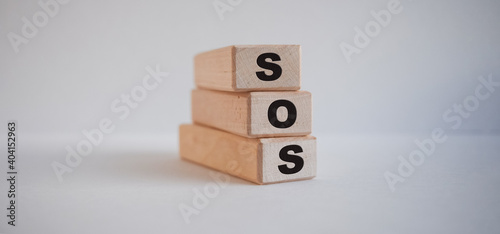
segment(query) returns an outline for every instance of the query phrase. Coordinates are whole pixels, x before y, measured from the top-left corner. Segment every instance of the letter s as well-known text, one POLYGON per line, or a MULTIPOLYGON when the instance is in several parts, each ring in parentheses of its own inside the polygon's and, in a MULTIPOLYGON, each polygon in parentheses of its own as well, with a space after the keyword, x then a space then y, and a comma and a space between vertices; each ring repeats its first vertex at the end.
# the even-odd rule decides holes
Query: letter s
POLYGON ((304 161, 302 157, 295 155, 288 154, 288 151, 292 151, 295 153, 302 153, 303 151, 302 147, 298 145, 289 145, 282 148, 279 153, 280 159, 281 159, 286 162, 290 162, 295 164, 296 165, 292 168, 287 168, 289 167, 285 164, 279 165, 278 168, 281 173, 286 174, 294 174, 298 172, 302 169, 304 165, 304 161))
POLYGON ((282 68, 278 64, 265 61, 268 57, 269 58, 273 61, 281 61, 281 59, 279 55, 275 53, 266 53, 259 55, 257 59, 257 65, 262 68, 270 70, 273 72, 271 75, 266 75, 264 71, 255 72, 257 76, 260 80, 265 81, 273 81, 277 79, 281 76, 282 72, 282 68))

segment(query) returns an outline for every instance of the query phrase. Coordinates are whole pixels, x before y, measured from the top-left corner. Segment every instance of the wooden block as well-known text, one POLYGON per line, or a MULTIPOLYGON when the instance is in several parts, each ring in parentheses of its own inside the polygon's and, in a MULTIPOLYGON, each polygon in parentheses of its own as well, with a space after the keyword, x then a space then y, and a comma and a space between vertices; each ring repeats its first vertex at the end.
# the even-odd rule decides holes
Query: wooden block
POLYGON ((247 138, 211 128, 193 124, 188 125, 181 125, 179 131, 180 155, 182 159, 188 160, 229 174, 259 184, 266 184, 315 178, 316 172, 316 139, 311 136, 294 137, 262 138, 257 139, 247 138))
POLYGON ((192 91, 192 119, 195 123, 212 127, 250 138, 261 137, 290 136, 301 136, 311 134, 311 93, 304 91, 259 92, 247 92, 243 93, 215 91, 209 90, 197 89, 192 91))
POLYGON ((230 46, 202 53, 195 56, 194 65, 195 63, 195 82, 197 86, 202 88, 226 91, 234 91, 239 92, 244 91, 267 90, 300 90, 300 66, 301 54, 300 45, 242 45, 240 46, 230 46))

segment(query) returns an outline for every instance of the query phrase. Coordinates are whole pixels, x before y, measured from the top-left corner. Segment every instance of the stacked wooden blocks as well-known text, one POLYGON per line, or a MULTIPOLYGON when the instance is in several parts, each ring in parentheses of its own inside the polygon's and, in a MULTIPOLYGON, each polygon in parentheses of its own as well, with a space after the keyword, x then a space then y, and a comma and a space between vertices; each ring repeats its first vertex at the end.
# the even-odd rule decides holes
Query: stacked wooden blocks
POLYGON ((253 45, 251 46, 231 46, 199 54, 195 58, 195 82, 198 89, 192 90, 192 119, 194 124, 180 125, 180 152, 181 158, 233 175, 258 184, 265 184, 314 178, 316 174, 316 139, 311 135, 311 93, 300 90, 301 53, 299 45, 253 45))

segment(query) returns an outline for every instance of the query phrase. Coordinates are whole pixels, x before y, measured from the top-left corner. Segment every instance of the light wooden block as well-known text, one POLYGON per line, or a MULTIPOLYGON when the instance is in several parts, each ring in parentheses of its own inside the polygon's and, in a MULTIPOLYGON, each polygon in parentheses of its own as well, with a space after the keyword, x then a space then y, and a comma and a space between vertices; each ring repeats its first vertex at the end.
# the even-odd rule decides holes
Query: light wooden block
POLYGON ((194 63, 195 84, 199 87, 209 89, 240 92, 245 91, 268 90, 300 90, 301 54, 300 45, 237 45, 222 48, 202 53, 195 56, 194 63))
POLYGON ((299 180, 310 179, 316 176, 316 141, 315 137, 309 136, 295 137, 261 138, 257 139, 247 138, 211 128, 193 124, 188 125, 181 125, 179 131, 180 155, 182 159, 188 160, 219 171, 259 184, 265 184, 299 180))
POLYGON ((311 134, 311 115, 312 111, 311 102, 311 93, 304 91, 259 92, 247 92, 243 93, 215 91, 209 90, 197 89, 192 91, 192 119, 195 123, 212 127, 250 138, 263 137, 290 136, 301 136, 311 134), (281 106, 282 103, 286 103, 289 107, 281 106))

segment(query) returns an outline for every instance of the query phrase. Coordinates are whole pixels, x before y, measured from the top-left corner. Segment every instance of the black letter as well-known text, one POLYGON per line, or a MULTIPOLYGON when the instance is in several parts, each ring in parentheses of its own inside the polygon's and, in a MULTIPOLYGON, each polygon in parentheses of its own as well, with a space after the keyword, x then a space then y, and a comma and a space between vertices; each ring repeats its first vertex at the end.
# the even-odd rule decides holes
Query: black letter
POLYGON ((295 164, 295 167, 291 168, 288 168, 286 164, 283 164, 278 166, 279 171, 284 174, 293 174, 298 172, 302 169, 304 165, 304 161, 300 156, 287 154, 289 153, 287 152, 291 150, 295 153, 302 153, 303 149, 298 145, 289 145, 282 148, 279 153, 281 159, 286 162, 290 162, 295 164))
POLYGON ((277 79, 281 76, 282 72, 282 68, 277 64, 264 61, 268 58, 270 58, 272 62, 273 61, 281 61, 280 56, 274 53, 265 53, 260 55, 257 59, 257 63, 259 67, 266 69, 272 70, 272 75, 266 75, 264 71, 255 72, 257 76, 260 80, 265 81, 273 81, 277 79))
POLYGON ((281 99, 282 100, 277 100, 275 101, 269 106, 268 111, 268 119, 269 121, 274 127, 279 128, 287 128, 291 126, 295 123, 297 115, 297 111, 295 105, 291 102, 290 101, 281 99), (282 106, 283 106, 287 109, 288 113, 288 117, 287 118, 284 122, 280 122, 277 118, 277 109, 282 106))

